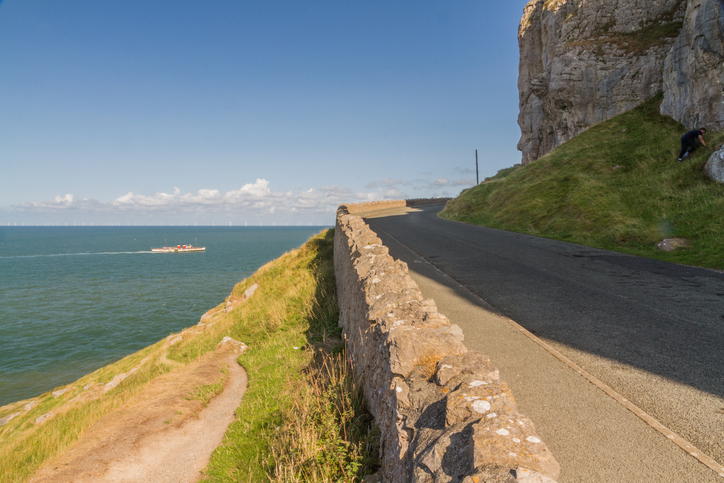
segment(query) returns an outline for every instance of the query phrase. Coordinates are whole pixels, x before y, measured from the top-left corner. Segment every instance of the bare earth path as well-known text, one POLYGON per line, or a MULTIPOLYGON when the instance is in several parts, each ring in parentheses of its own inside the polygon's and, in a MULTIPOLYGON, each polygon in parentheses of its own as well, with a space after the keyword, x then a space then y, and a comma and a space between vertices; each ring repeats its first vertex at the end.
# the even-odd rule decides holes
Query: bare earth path
POLYGON ((221 442, 228 425, 234 420, 234 412, 240 403, 247 385, 247 375, 237 362, 238 354, 216 351, 185 367, 179 368, 157 379, 127 404, 97 421, 66 454, 48 464, 31 479, 32 483, 65 481, 82 482, 197 482, 213 451, 221 442), (228 369, 223 392, 211 400, 205 408, 195 395, 198 387, 217 383, 228 369))

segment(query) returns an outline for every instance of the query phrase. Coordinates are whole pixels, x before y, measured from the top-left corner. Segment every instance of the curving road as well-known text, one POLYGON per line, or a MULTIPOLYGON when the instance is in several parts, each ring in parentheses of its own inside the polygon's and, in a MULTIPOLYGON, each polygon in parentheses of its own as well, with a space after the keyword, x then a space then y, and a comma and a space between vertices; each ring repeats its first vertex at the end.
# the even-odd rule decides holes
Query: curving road
POLYGON ((520 409, 531 418, 563 468, 558 482, 723 482, 724 478, 682 449, 510 324, 505 317, 512 319, 651 416, 720 465, 724 463, 724 272, 684 266, 499 230, 448 221, 435 216, 441 206, 367 215, 367 222, 390 249, 391 255, 407 262, 411 273, 426 297, 435 299, 441 313, 463 328, 467 347, 489 354, 514 393, 520 409))

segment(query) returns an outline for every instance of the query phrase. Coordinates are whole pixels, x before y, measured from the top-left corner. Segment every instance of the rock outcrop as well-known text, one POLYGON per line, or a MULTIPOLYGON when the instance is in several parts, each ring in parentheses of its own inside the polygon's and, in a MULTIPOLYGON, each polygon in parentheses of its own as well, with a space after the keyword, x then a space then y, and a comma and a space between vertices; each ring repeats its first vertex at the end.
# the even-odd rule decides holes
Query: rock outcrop
POLYGON ((526 5, 519 29, 520 62, 519 67, 519 90, 521 138, 517 148, 522 151, 522 164, 528 164, 591 126, 628 110, 660 92, 665 92, 661 112, 685 124, 689 128, 705 125, 712 127, 724 127, 724 69, 722 40, 724 29, 724 0, 532 0, 526 5))
POLYGON ((689 0, 686 11, 684 25, 673 47, 665 59, 664 72, 664 99, 661 109, 661 113, 671 117, 691 128, 702 126, 713 128, 724 128, 724 0, 689 0))

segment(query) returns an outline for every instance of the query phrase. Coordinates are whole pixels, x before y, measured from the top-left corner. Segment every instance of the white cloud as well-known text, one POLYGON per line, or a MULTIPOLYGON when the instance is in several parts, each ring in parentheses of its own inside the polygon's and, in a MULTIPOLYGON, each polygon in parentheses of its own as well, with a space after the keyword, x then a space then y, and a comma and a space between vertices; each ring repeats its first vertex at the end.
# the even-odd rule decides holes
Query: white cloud
POLYGON ((441 196, 447 195, 449 186, 473 185, 470 180, 451 181, 446 178, 408 180, 387 178, 367 184, 365 191, 356 192, 347 187, 337 185, 316 187, 297 191, 276 192, 268 180, 260 178, 254 182, 242 185, 239 189, 223 192, 218 189, 206 188, 184 193, 176 186, 169 192, 158 192, 150 195, 130 192, 106 202, 81 197, 71 194, 59 195, 50 200, 27 202, 0 210, 1 223, 14 220, 55 221, 93 220, 97 222, 120 222, 181 223, 205 220, 221 220, 227 224, 231 219, 236 222, 274 220, 291 223, 312 221, 332 224, 337 207, 342 203, 441 196))
POLYGON ((395 188, 391 188, 393 189, 388 190, 384 193, 384 197, 388 199, 404 199, 408 197, 401 191, 395 188))
POLYGON ((110 218, 127 219, 136 217, 159 219, 186 219, 200 217, 224 216, 228 218, 259 219, 273 215, 278 219, 286 216, 289 221, 302 220, 298 217, 311 216, 315 219, 333 220, 334 213, 340 204, 359 201, 383 199, 385 195, 379 192, 357 193, 348 188, 335 185, 312 188, 298 192, 275 192, 270 187, 270 182, 265 179, 258 179, 253 183, 244 184, 240 189, 223 192, 217 189, 201 189, 195 192, 182 193, 177 186, 170 192, 160 192, 150 195, 129 192, 108 202, 102 202, 92 199, 82 199, 70 194, 39 202, 28 202, 12 206, 3 212, 18 215, 31 215, 70 214, 110 218))
POLYGON ((253 196, 258 197, 264 197, 272 194, 270 189, 268 188, 269 184, 269 181, 262 179, 257 178, 256 182, 252 184, 250 183, 246 184, 237 192, 229 192, 231 193, 235 193, 253 196))
MULTIPOLYGON (((410 180, 390 178, 372 181, 364 187, 371 191, 364 194, 364 200, 395 199, 441 197, 456 196, 455 187, 467 187, 474 186, 474 180, 469 178, 452 180, 448 178, 440 178, 434 179, 431 172, 419 173, 424 176, 410 180)), ((455 169, 458 171, 468 171, 470 170, 455 169)))
POLYGON ((66 194, 64 197, 58 196, 55 197, 55 202, 58 204, 69 204, 73 202, 73 198, 74 198, 72 194, 66 194))

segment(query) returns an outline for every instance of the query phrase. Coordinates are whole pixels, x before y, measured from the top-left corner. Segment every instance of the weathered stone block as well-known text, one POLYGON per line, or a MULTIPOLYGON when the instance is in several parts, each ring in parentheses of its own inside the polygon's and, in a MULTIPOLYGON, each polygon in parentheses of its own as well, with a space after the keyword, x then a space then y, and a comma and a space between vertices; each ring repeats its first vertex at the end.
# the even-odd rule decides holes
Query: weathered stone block
POLYGON ((449 393, 446 399, 446 425, 451 426, 469 420, 474 420, 490 416, 494 418, 499 414, 517 412, 517 406, 510 390, 504 382, 492 382, 482 379, 478 380, 468 376, 468 380, 453 391, 449 393))
POLYGON ((423 297, 419 290, 406 288, 398 292, 391 292, 383 294, 370 305, 367 314, 367 319, 378 324, 377 319, 401 319, 407 315, 410 307, 418 307, 423 308, 423 297), (413 302, 418 302, 418 305, 414 305, 413 302))
POLYGON ((242 342, 236 340, 230 337, 226 336, 217 344, 217 350, 225 350, 231 352, 240 354, 247 350, 248 346, 242 342))
POLYGON ((446 385, 451 378, 460 375, 470 375, 487 380, 495 381, 499 380, 499 370, 492 365, 489 357, 477 351, 470 351, 462 355, 450 355, 445 357, 438 362, 435 376, 437 384, 442 385, 446 385))
POLYGON ((516 478, 515 471, 505 466, 495 465, 487 465, 477 469, 471 474, 462 480, 462 483, 520 483, 520 479, 516 478))
POLYGON ((388 343, 390 355, 390 367, 393 373, 401 375, 405 377, 411 373, 415 366, 430 358, 440 358, 447 354, 464 354, 467 350, 462 341, 464 337, 461 329, 455 325, 434 329, 424 329, 402 326, 391 330, 388 336, 388 343))
POLYGON ((473 468, 477 468, 492 464, 514 468, 521 466, 541 473, 554 479, 558 477, 560 470, 559 465, 543 442, 537 436, 532 422, 522 415, 516 412, 497 414, 493 417, 487 417, 474 424, 470 447, 473 468))
POLYGON ((471 454, 469 450, 472 428, 471 424, 460 424, 442 431, 420 431, 420 437, 415 440, 416 449, 413 473, 416 478, 429 481, 440 482, 459 482, 472 470, 471 454))

